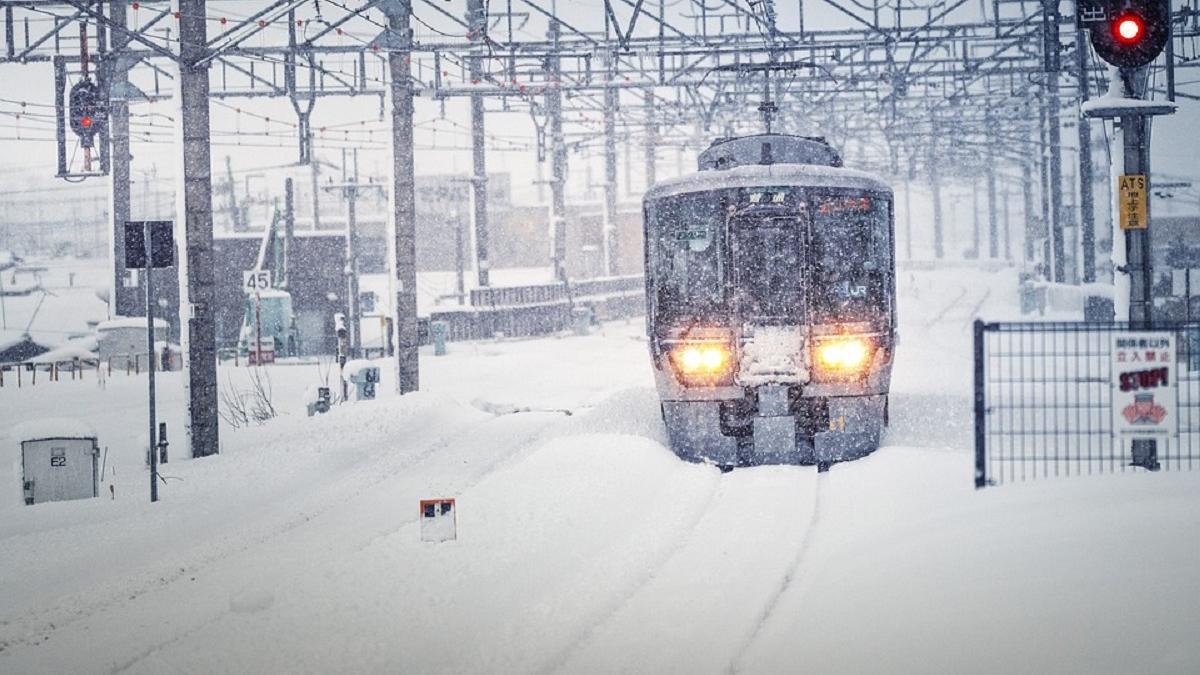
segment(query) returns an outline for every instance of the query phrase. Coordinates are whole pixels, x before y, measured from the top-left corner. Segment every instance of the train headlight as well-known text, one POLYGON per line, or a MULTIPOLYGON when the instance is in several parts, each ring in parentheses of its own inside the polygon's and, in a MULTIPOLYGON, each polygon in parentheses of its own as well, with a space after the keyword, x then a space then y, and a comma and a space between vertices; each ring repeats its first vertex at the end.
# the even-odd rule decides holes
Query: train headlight
POLYGON ((707 343, 688 343, 677 345, 670 349, 670 358, 674 368, 685 384, 706 385, 716 385, 727 379, 731 371, 732 358, 729 346, 722 343, 707 343))
POLYGON ((816 348, 816 361, 819 368, 826 373, 837 375, 856 375, 865 370, 868 365, 872 351, 872 344, 866 339, 854 337, 845 337, 818 341, 816 348))

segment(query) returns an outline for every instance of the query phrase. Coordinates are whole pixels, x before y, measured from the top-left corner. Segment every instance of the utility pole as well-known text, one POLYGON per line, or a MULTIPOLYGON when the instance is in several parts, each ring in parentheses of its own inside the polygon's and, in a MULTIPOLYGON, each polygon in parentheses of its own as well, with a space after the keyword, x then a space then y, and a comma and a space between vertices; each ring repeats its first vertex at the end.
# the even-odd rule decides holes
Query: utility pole
POLYGON ((286 290, 289 286, 290 268, 292 264, 291 257, 295 251, 293 244, 295 232, 295 200, 294 183, 292 177, 286 177, 284 185, 285 192, 284 209, 284 218, 283 269, 276 271, 279 276, 277 284, 279 288, 286 290))
POLYGON ((1038 235, 1043 238, 1043 242, 1041 256, 1044 279, 1048 281, 1053 280, 1051 249, 1051 239, 1053 214, 1051 210, 1050 193, 1052 189, 1049 166, 1050 166, 1048 138, 1048 115, 1046 106, 1043 102, 1039 107, 1040 124, 1039 169, 1041 207, 1040 228, 1038 235))
MULTIPOLYGON (((940 159, 937 155, 936 143, 931 142, 927 164, 931 189, 934 225, 934 240, 935 258, 939 260, 944 257, 943 226, 943 219, 941 199, 941 182, 939 168, 940 159)), ((935 120, 933 127, 933 138, 937 139, 937 126, 935 120)))
POLYGON ((237 203, 236 190, 236 184, 233 173, 231 156, 226 155, 225 159, 225 163, 228 191, 227 200, 231 223, 234 232, 243 232, 248 229, 247 224, 243 220, 241 211, 237 203))
POLYGON ((1048 112, 1049 190, 1051 227, 1049 231, 1052 246, 1053 266, 1053 280, 1059 283, 1066 282, 1066 262, 1064 242, 1062 194, 1062 146, 1059 107, 1059 76, 1057 70, 1047 74, 1047 94, 1044 103, 1048 112))
POLYGON ((619 243, 617 217, 617 158, 615 120, 616 111, 619 101, 619 91, 614 87, 615 69, 615 58, 610 52, 606 56, 606 71, 607 85, 604 91, 604 137, 605 178, 604 185, 603 246, 604 274, 608 277, 617 275, 619 253, 619 243))
MULTIPOLYGON (((566 260, 565 199, 566 148, 563 129, 560 61, 558 55, 546 56, 547 65, 546 70, 550 78, 546 96, 546 105, 549 122, 551 145, 551 205, 552 257, 555 279, 561 282, 567 282, 566 260)), ((556 19, 550 18, 548 37, 553 43, 551 54, 557 54, 560 30, 556 19)))
POLYGON ((358 262, 359 244, 356 217, 358 193, 358 178, 357 149, 352 150, 351 164, 347 164, 346 152, 343 148, 343 183, 338 186, 329 186, 333 189, 340 189, 347 205, 346 248, 345 287, 347 295, 347 319, 349 334, 349 348, 351 357, 356 358, 360 355, 361 341, 361 322, 359 296, 359 267, 358 262))
POLYGON ((992 125, 989 114, 987 141, 988 149, 986 154, 985 167, 987 198, 988 238, 988 258, 995 260, 998 256, 998 241, 999 235, 997 217, 997 190, 995 166, 996 161, 994 140, 990 132, 992 125))
POLYGON ((320 160, 316 157, 315 150, 311 158, 310 166, 312 197, 312 231, 320 230, 320 201, 319 172, 320 160))
MULTIPOLYGON (((110 32, 113 58, 109 79, 109 122, 111 149, 111 165, 110 188, 111 196, 112 278, 112 290, 109 300, 110 314, 117 314, 124 304, 118 300, 124 295, 126 279, 124 233, 125 223, 131 219, 131 199, 130 192, 131 178, 130 117, 127 97, 129 81, 129 60, 124 56, 129 42, 128 34, 120 30, 110 32)), ((126 12, 126 3, 117 2, 109 5, 109 18, 116 26, 125 27, 127 23, 126 12)), ((138 289, 127 289, 134 292, 138 289)))
POLYGON ((903 185, 904 189, 904 220, 905 242, 905 259, 909 261, 913 260, 913 252, 911 212, 910 181, 908 174, 906 174, 903 185))
POLYGON ((1000 200, 1002 207, 1003 250, 1004 260, 1008 261, 1012 261, 1010 218, 1010 200, 1009 186, 1005 184, 1001 193, 1000 200))
POLYGON ((973 180, 971 184, 972 233, 972 247, 970 251, 970 258, 978 259, 982 257, 981 234, 981 223, 979 213, 979 186, 977 180, 973 180))
MULTIPOLYGON (((481 94, 474 93, 470 97, 473 171, 472 181, 474 216, 474 227, 478 282, 479 287, 489 287, 489 250, 488 204, 485 138, 484 99, 481 94)), ((480 85, 483 75, 482 66, 486 44, 487 18, 483 0, 467 0, 469 36, 473 43, 469 69, 472 83, 480 85)))
MULTIPOLYGON (((1090 125, 1082 120, 1078 124, 1080 204, 1080 216, 1082 256, 1082 282, 1089 283, 1096 281, 1095 270, 1094 186, 1090 125)), ((1089 98, 1089 77, 1086 40, 1084 30, 1080 27, 1076 32, 1077 77, 1081 104, 1089 98)))
POLYGON ((393 162, 392 173, 392 268, 395 275, 395 305, 396 383, 400 395, 419 390, 415 246, 415 199, 413 117, 413 91, 410 60, 413 35, 411 28, 411 0, 396 0, 380 5, 387 17, 391 35, 401 46, 388 52, 388 60, 391 109, 393 162))
POLYGON ((1023 262, 1028 263, 1034 259, 1034 235, 1033 228, 1034 208, 1032 184, 1033 168, 1031 162, 1027 159, 1021 162, 1022 178, 1023 218, 1024 226, 1024 249, 1023 262))
POLYGON ((187 319, 183 336, 187 389, 189 396, 189 440, 193 457, 202 457, 219 453, 219 434, 214 310, 215 298, 213 239, 208 65, 194 65, 207 55, 206 0, 178 0, 179 20, 179 74, 177 83, 180 106, 179 124, 182 136, 179 177, 183 184, 179 194, 177 223, 184 225, 186 252, 180 268, 187 282, 181 284, 180 314, 187 319))
POLYGON ((646 139, 644 144, 645 160, 645 187, 648 191, 656 181, 657 155, 657 147, 659 142, 656 105, 654 89, 647 89, 645 94, 646 139))

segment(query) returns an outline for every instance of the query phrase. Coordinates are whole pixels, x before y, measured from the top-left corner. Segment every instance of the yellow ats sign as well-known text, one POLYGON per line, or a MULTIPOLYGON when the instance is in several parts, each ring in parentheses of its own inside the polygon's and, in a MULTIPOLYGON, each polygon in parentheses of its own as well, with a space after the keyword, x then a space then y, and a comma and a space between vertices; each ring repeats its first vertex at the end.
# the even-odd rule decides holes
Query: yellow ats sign
POLYGON ((1123 174, 1118 179, 1120 226, 1121 230, 1146 229, 1148 225, 1148 209, 1147 180, 1145 174, 1123 174))

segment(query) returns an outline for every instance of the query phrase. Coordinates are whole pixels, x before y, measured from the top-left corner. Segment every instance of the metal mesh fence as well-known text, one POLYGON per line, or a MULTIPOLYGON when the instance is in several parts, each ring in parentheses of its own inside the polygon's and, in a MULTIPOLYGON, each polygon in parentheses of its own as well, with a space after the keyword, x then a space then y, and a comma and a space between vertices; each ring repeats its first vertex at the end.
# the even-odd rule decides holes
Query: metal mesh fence
POLYGON ((976 321, 974 339, 976 487, 1042 478, 1164 469, 1171 470, 1200 469, 1200 323, 1157 324, 1151 329, 1134 329, 1123 323, 987 323, 976 321), (1126 366, 1114 374, 1116 358, 1126 358, 1113 339, 1149 333, 1165 335, 1173 339, 1171 354, 1161 350, 1140 350, 1137 367, 1170 368, 1175 405, 1164 413, 1170 433, 1154 436, 1151 444, 1131 433, 1118 417, 1125 400, 1117 383, 1126 366))

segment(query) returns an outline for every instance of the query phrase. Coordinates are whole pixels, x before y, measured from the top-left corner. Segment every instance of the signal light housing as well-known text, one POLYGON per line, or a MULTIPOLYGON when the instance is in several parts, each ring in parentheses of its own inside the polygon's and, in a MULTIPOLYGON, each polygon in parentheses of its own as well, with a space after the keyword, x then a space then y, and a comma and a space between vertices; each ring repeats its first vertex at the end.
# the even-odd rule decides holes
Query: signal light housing
POLYGON ((1090 28, 1091 42, 1100 58, 1112 65, 1124 68, 1136 68, 1152 62, 1163 50, 1171 33, 1169 0, 1081 0, 1077 3, 1080 25, 1090 28))
POLYGON ((79 137, 82 147, 87 148, 93 147, 95 135, 100 132, 105 122, 106 107, 99 86, 92 79, 83 79, 76 83, 69 92, 68 103, 70 128, 79 137))

